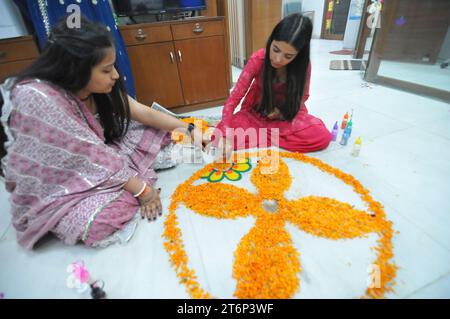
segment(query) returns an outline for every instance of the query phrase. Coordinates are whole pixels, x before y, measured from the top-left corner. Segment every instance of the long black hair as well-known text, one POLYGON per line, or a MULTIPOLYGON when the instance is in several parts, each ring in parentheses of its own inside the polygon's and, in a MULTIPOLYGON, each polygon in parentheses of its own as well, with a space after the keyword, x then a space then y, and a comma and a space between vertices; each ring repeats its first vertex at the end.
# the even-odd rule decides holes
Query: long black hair
MULTIPOLYGON (((113 38, 105 26, 90 21, 82 16, 80 20, 80 27, 69 28, 66 22, 66 17, 63 17, 52 29, 46 45, 40 55, 34 63, 17 75, 15 79, 16 84, 25 79, 36 78, 50 82, 72 93, 76 93, 86 87, 90 80, 93 67, 100 63, 106 56, 107 50, 115 47, 113 38)), ((109 143, 124 136, 127 132, 130 120, 130 109, 125 87, 120 76, 109 94, 92 94, 104 129, 105 143, 109 143)))
POLYGON ((270 60, 270 55, 271 45, 274 40, 285 42, 293 46, 298 52, 295 58, 286 66, 287 70, 286 83, 287 83, 285 104, 278 107, 284 119, 289 121, 293 119, 299 111, 303 97, 307 79, 308 68, 310 61, 310 43, 312 32, 312 23, 310 19, 302 14, 296 13, 288 16, 281 20, 275 27, 267 42, 262 82, 262 98, 260 102, 256 107, 256 112, 266 116, 275 110, 275 98, 272 87, 276 74, 275 70, 272 66, 270 60))

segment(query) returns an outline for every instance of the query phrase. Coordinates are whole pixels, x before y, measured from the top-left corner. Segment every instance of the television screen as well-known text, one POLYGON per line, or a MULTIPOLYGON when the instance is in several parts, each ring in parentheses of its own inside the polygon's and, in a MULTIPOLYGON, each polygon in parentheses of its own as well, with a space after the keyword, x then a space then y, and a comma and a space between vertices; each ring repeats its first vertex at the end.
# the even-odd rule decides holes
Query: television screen
POLYGON ((167 11, 176 10, 174 11, 181 10, 187 11, 194 10, 199 10, 206 9, 206 7, 205 0, 165 0, 164 3, 165 8, 167 11))
POLYGON ((115 11, 118 16, 128 16, 148 14, 155 14, 167 12, 201 10, 206 8, 205 0, 113 0, 113 5, 115 11))

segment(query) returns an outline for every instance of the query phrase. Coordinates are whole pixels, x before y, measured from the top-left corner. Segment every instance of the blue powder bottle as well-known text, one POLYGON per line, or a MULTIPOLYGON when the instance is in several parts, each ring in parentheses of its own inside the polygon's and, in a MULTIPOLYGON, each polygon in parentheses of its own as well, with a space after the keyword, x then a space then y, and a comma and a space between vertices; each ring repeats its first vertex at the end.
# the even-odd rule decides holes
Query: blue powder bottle
POLYGON ((352 131, 352 118, 348 123, 346 129, 347 130, 348 128, 348 134, 350 138, 352 131))
POLYGON ((345 129, 341 139, 340 144, 346 146, 348 142, 349 136, 350 138, 351 128, 349 130, 348 125, 346 129, 345 129))
POLYGON ((332 133, 332 141, 336 141, 338 133, 338 121, 336 121, 333 128, 332 133))

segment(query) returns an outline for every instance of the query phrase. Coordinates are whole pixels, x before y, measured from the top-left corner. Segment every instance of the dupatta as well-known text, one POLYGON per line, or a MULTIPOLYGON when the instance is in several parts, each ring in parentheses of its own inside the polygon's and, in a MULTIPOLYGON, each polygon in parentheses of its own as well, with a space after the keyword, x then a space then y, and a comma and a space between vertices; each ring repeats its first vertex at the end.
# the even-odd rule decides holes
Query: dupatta
POLYGON ((67 243, 75 243, 80 237, 87 235, 89 225, 101 209, 112 202, 122 194, 124 185, 130 177, 138 176, 153 184, 157 175, 149 168, 167 134, 159 130, 146 130, 143 125, 134 122, 130 123, 131 133, 124 137, 123 141, 110 145, 104 143, 103 129, 83 102, 72 94, 50 83, 36 79, 20 82, 11 90, 11 79, 2 86, 5 103, 3 108, 2 121, 9 141, 5 145, 7 154, 2 160, 5 176, 6 190, 11 193, 10 200, 13 226, 16 228, 18 243, 29 250, 43 236, 54 228, 61 219, 68 214, 74 214, 75 218, 72 226, 68 228, 67 243), (150 154, 145 149, 150 150, 150 154))

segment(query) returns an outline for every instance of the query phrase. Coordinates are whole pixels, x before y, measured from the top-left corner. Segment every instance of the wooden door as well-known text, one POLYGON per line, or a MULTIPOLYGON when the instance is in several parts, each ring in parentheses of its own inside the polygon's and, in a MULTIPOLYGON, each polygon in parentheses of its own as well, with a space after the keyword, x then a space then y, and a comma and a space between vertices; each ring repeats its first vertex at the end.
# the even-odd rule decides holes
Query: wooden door
POLYGON ((228 97, 227 83, 226 60, 226 52, 224 44, 224 36, 212 36, 193 39, 179 40, 175 41, 175 48, 178 61, 179 72, 182 85, 184 98, 187 105, 221 99, 228 97))
POLYGON ((184 100, 177 67, 176 53, 172 42, 163 42, 165 43, 148 44, 132 46, 127 48, 134 78, 136 94, 138 101, 144 104, 151 106, 153 102, 157 102, 161 105, 168 108, 184 105, 184 100))
POLYGON ((346 25, 350 7, 351 0, 325 0, 324 12, 322 26, 321 38, 324 39, 339 40, 343 40, 345 33, 346 25))
POLYGON ((262 48, 266 48, 267 41, 275 26, 279 23, 282 18, 282 0, 244 0, 245 16, 245 24, 246 54, 246 59, 247 61, 254 52, 262 48))

